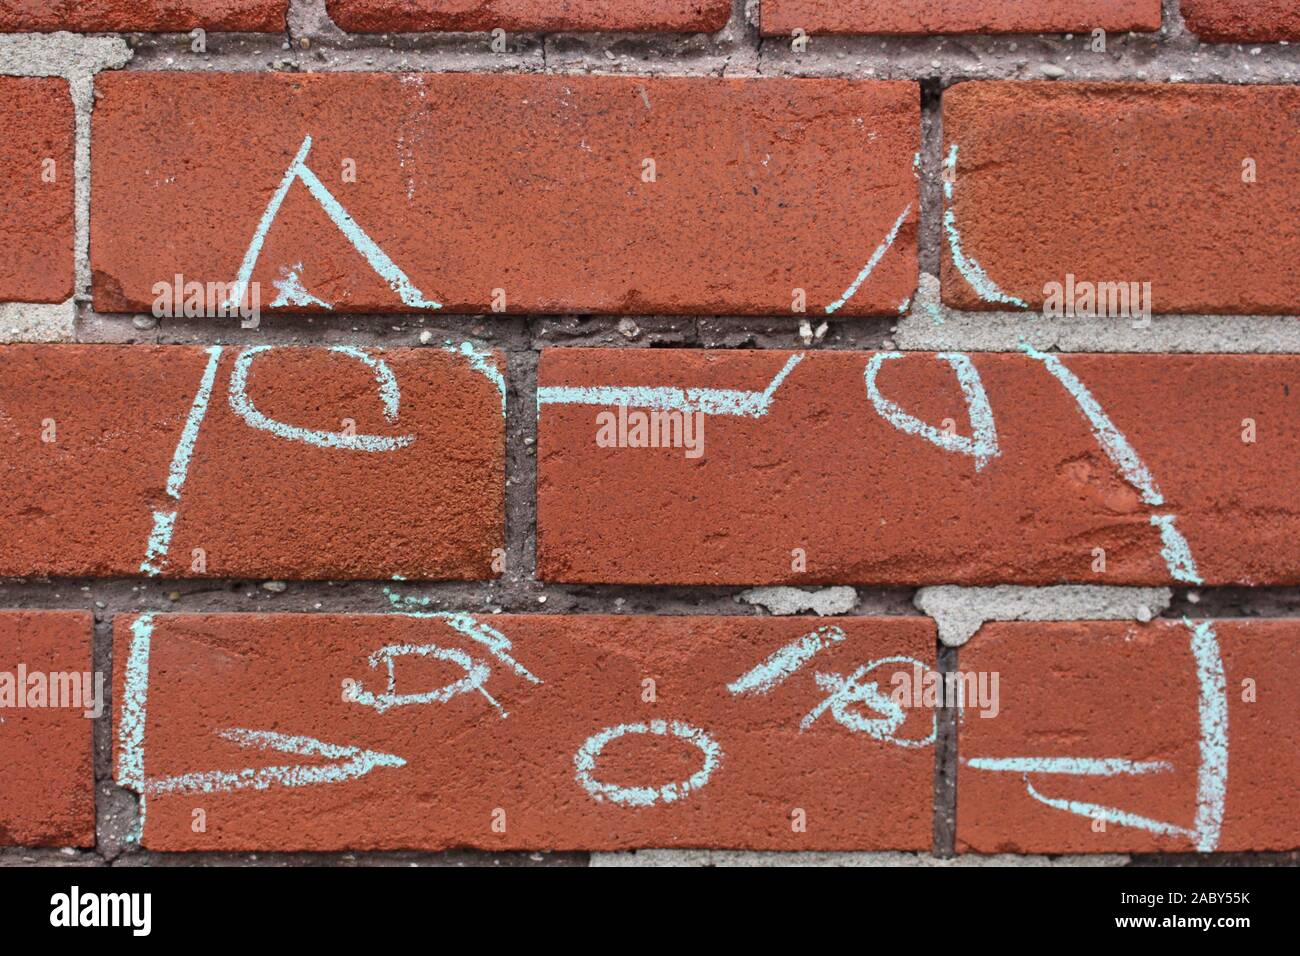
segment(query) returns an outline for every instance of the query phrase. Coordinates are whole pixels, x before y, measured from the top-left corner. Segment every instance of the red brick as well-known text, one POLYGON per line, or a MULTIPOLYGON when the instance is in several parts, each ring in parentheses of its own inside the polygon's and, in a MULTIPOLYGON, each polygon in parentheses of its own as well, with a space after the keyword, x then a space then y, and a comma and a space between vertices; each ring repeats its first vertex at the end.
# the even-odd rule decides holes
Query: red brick
POLYGON ((939 4, 933 0, 764 0, 760 8, 763 34, 769 36, 790 36, 797 27, 811 34, 909 34, 1085 32, 1100 28, 1110 31, 1156 31, 1161 25, 1161 0, 945 0, 939 4))
POLYGON ((842 314, 893 313, 915 287, 916 154, 920 95, 915 84, 829 80, 585 77, 581 76, 330 74, 302 75, 123 73, 97 77, 92 242, 96 307, 107 312, 148 308, 153 284, 178 272, 195 281, 234 281, 265 211, 308 135, 313 137, 306 164, 419 291, 408 306, 345 237, 300 180, 290 187, 251 276, 268 290, 293 268, 308 291, 341 311, 407 312, 432 299, 451 312, 486 312, 502 288, 507 312, 788 313, 795 288, 805 289, 810 311, 840 298, 902 217, 897 240, 842 314), (641 182, 644 158, 655 159, 657 182, 641 182), (356 160, 357 182, 342 183, 346 158, 356 160), (177 130, 184 130, 185 149, 175 149, 177 130))
MULTIPOLYGON (((816 675, 849 675, 879 658, 905 657, 933 667, 933 622, 920 618, 760 619, 749 617, 461 616, 460 630, 430 614, 384 615, 172 615, 116 621, 117 777, 147 797, 143 845, 158 850, 309 850, 403 848, 572 849, 691 846, 797 849, 929 848, 931 842, 933 751, 922 742, 934 731, 932 708, 900 710, 893 732, 910 746, 851 728, 854 719, 885 719, 865 704, 846 702, 840 718, 826 708, 802 730, 803 719, 828 698, 816 675), (699 730, 719 749, 707 779, 639 805, 608 792, 597 799, 580 781, 577 754, 607 728, 653 724, 699 730), (331 760, 257 747, 268 739, 220 735, 232 729, 303 738, 384 755, 368 773, 336 781, 235 789, 222 782, 203 792, 204 777, 166 784, 177 777, 300 764, 313 766, 363 760, 351 752, 331 760), (480 693, 466 686, 442 702, 409 702, 378 711, 378 701, 346 700, 345 681, 359 682, 353 695, 385 693, 386 663, 371 656, 387 647, 434 648, 444 657, 395 656, 395 695, 428 695, 466 679, 470 667, 485 670, 480 693), (765 691, 733 692, 728 686, 818 625, 840 629, 819 652, 765 691), (475 627, 487 629, 501 656, 466 634, 475 627), (206 811, 206 833, 191 828, 198 808, 206 811), (806 832, 791 826, 795 808, 805 811, 806 832), (505 811, 505 833, 491 829, 496 809, 505 811)), ((643 731, 610 738, 589 769, 593 782, 652 791, 706 771, 708 760, 692 741, 643 731)), ((912 675, 911 662, 890 661, 869 672, 887 695, 895 672, 912 675)))
POLYGON ((6 252, 0 259, 0 301, 61 302, 72 296, 74 275, 73 256, 74 232, 74 115, 67 82, 63 79, 0 77, 0 247, 6 252))
POLYGON ((1037 309, 1043 305, 1045 283, 1065 283, 1067 274, 1092 282, 1150 282, 1155 312, 1289 314, 1300 310, 1300 276, 1289 265, 1300 253, 1300 161, 1289 146, 1299 133, 1300 91, 1293 87, 1053 83, 964 83, 944 93, 944 131, 949 151, 958 148, 943 276, 944 301, 962 308, 1009 308, 997 300, 996 289, 1037 309), (982 295, 959 271, 951 247, 955 233, 965 258, 976 262, 994 288, 982 295), (1256 183, 1243 182, 1247 160, 1254 160, 1256 183))
POLYGON ((0 394, 4 395, 5 428, 0 433, 0 473, 8 490, 0 501, 0 575, 139 575, 158 514, 176 513, 169 554, 150 563, 167 576, 331 578, 482 578, 492 576, 493 552, 503 541, 503 400, 497 388, 462 355, 435 349, 368 350, 372 361, 382 360, 400 389, 400 406, 388 421, 373 371, 355 357, 323 349, 284 348, 250 355, 246 392, 257 413, 302 429, 339 432, 353 419, 358 440, 414 438, 403 447, 319 447, 251 425, 232 406, 232 380, 244 347, 228 346, 219 357, 207 409, 200 421, 184 481, 172 496, 169 477, 211 358, 203 347, 89 346, 11 346, 0 349, 0 394), (196 548, 205 551, 206 569, 192 566, 196 548), (50 421, 55 442, 41 440, 50 421))
MULTIPOLYGON (((1172 516, 1171 531, 1185 538, 1198 574, 1207 584, 1300 584, 1300 510, 1294 498, 1300 450, 1294 395, 1300 363, 1296 356, 1070 355, 1053 360, 1080 382, 1128 442, 1155 483, 1148 490, 1123 476, 1071 394, 1044 362, 1022 353, 978 353, 968 358, 987 396, 1000 453, 978 470, 976 457, 900 430, 877 411, 864 386, 872 353, 565 349, 544 350, 539 371, 538 567, 541 578, 566 582, 664 584, 850 583, 895 585, 1024 583, 1168 584, 1195 580, 1181 563, 1174 579, 1157 517, 1172 516), (586 405, 555 386, 764 390, 796 354, 805 355, 774 392, 766 415, 706 414, 703 456, 688 459, 683 448, 598 447, 598 416, 620 400, 647 405, 653 397, 594 393, 586 405), (1243 420, 1254 419, 1257 442, 1243 444, 1243 420), (1105 549, 1105 573, 1093 571, 1094 548, 1105 549), (794 568, 795 548, 805 551, 806 570, 794 568)), ((961 438, 972 436, 965 399, 950 361, 928 352, 878 360, 878 395, 937 430, 949 417, 961 438)))
POLYGON ((1181 0, 1181 11, 1188 28, 1206 42, 1263 42, 1300 40, 1300 7, 1292 0, 1181 0))
MULTIPOLYGON (((92 761, 93 722, 83 714, 93 708, 94 677, 91 653, 92 617, 83 611, 0 611, 0 767, 0 845, 89 847, 95 844, 94 776, 92 761), (65 675, 84 675, 70 681, 65 675)), ((110 689, 104 681, 102 701, 110 689)))
POLYGON ((958 653, 961 672, 999 672, 1000 704, 998 715, 984 719, 969 710, 960 726, 957 828, 959 850, 1020 853, 1289 850, 1300 847, 1300 826, 1293 806, 1300 779, 1300 728, 1293 689, 1300 678, 1300 621, 1294 620, 1213 621, 1200 641, 1192 639, 1197 622, 1161 621, 1146 625, 1109 622, 988 624, 958 653), (1151 766, 1145 772, 1084 775, 1034 766, 1032 772, 977 765, 975 761, 1055 758, 1122 759, 1151 766), (1213 716, 1227 708, 1226 735, 1202 734, 1200 667, 1211 676, 1221 665, 1223 688, 1204 695, 1207 726, 1222 726, 1213 716), (1226 762, 1203 758, 1202 739, 1207 754, 1226 752, 1226 762), (1097 818, 1107 820, 1104 833, 1093 830, 1097 818), (1223 792, 1220 810, 1211 794, 1223 792), (1177 828, 1153 830, 1158 823, 1177 828), (1130 815, 1123 823, 1114 813, 1130 815))
POLYGON ((0 0, 0 31, 147 32, 167 32, 188 31, 196 27, 217 31, 280 32, 286 29, 288 0, 0 0))
POLYGON ((561 5, 547 0, 327 0, 330 16, 343 30, 366 33, 416 31, 486 31, 498 28, 521 31, 624 31, 715 32, 730 20, 731 0, 569 0, 561 5))

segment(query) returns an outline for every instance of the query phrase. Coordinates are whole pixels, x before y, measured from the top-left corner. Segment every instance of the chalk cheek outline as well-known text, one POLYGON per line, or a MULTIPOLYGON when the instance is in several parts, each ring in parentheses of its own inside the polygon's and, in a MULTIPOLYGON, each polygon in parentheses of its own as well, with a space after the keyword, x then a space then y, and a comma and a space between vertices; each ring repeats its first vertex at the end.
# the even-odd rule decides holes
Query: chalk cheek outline
MULTIPOLYGON (((238 357, 231 375, 228 399, 230 408, 252 428, 267 431, 283 439, 302 442, 321 448, 333 448, 376 453, 392 451, 410 445, 416 440, 414 435, 386 436, 367 434, 350 435, 345 433, 302 428, 269 418, 256 409, 247 393, 249 369, 257 355, 273 350, 271 345, 247 347, 238 357)), ((400 405, 400 393, 395 376, 385 362, 351 346, 332 346, 329 351, 355 358, 370 368, 375 377, 386 420, 396 421, 400 405)))

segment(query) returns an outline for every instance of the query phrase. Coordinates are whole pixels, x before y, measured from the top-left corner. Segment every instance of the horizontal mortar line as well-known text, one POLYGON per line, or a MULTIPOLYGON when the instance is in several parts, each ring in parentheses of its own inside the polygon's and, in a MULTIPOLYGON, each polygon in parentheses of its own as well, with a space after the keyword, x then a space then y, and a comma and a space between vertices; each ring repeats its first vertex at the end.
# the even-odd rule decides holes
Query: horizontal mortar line
MULTIPOLYGON (((671 342, 556 342, 537 347, 522 347, 495 340, 489 336, 465 336, 482 345, 510 355, 537 355, 548 350, 585 349, 647 351, 699 350, 717 352, 741 351, 750 352, 875 352, 887 349, 878 340, 897 334, 886 331, 866 336, 873 341, 853 341, 807 346, 794 337, 788 342, 749 342, 740 347, 695 341, 671 342)), ((277 347, 322 348, 339 343, 331 338, 305 339, 300 334, 295 341, 283 341, 278 338, 203 338, 162 336, 129 340, 79 336, 74 339, 49 342, 15 342, 0 344, 0 349, 16 345, 133 347, 168 346, 201 348, 213 345, 273 345, 277 347)), ((1086 348, 1061 349, 1056 343, 1045 346, 1043 350, 1066 355, 1093 355, 1276 356, 1300 356, 1300 345, 1293 350, 1267 347, 1267 342, 1254 342, 1235 350, 1209 347, 1189 348, 1185 342, 1162 348, 1117 348, 1108 343, 1099 342, 1086 348)), ((886 350, 908 352, 955 351, 978 355, 997 355, 1023 352, 1018 344, 984 344, 937 338, 920 344, 896 342, 886 350)), ((363 347, 385 349, 429 348, 437 352, 442 342, 421 343, 396 339, 401 333, 365 335, 358 332, 349 344, 363 347)), ((757 329, 748 331, 755 335, 773 335, 768 331, 757 329)), ((660 334, 655 330, 642 330, 648 338, 660 334)))
MULTIPOLYGON (((356 602, 360 597, 390 606, 384 591, 445 602, 532 603, 538 613, 551 613, 551 609, 535 603, 538 596, 586 601, 662 599, 701 600, 734 603, 738 614, 756 616, 758 605, 734 602, 734 597, 752 590, 781 587, 812 593, 836 587, 852 587, 860 603, 883 599, 910 602, 914 592, 927 585, 782 584, 708 585, 674 584, 583 584, 526 579, 499 582, 391 580, 342 581, 260 577, 171 579, 136 577, 100 578, 7 578, 0 580, 0 601, 41 599, 59 601, 59 606, 76 605, 115 595, 142 604, 168 605, 167 593, 181 592, 181 601, 225 595, 228 602, 239 610, 248 608, 247 591, 260 591, 262 581, 275 580, 287 584, 288 592, 257 594, 263 601, 286 604, 331 598, 334 602, 356 602), (158 593, 151 598, 137 591, 141 585, 158 593)), ((1222 585, 1174 588, 1175 600, 1193 590, 1205 604, 1223 597, 1243 604, 1243 598, 1300 600, 1300 587, 1289 585, 1222 585)), ((1104 584, 1085 585, 1013 585, 1035 590, 1074 586, 1098 586, 1115 590, 1148 591, 1147 585, 1104 584)), ((1006 585, 949 585, 974 593, 995 590, 1006 585)), ((859 608, 839 616, 860 616, 874 610, 859 608)), ((927 616, 908 604, 908 615, 927 616)), ((1183 612, 1167 611, 1170 618, 1181 619, 1183 612)), ((1284 611, 1273 616, 1292 616, 1284 611)), ((1257 616, 1253 612, 1236 616, 1257 616)))
MULTIPOLYGON (((1051 56, 1042 56, 1033 64, 981 67, 953 64, 947 67, 915 67, 885 59, 866 60, 849 68, 836 59, 821 67, 814 64, 800 64, 798 70, 784 70, 778 73, 727 68, 726 79, 854 79, 866 82, 939 82, 943 90, 964 82, 993 81, 1049 82, 1034 68, 1038 61, 1050 62, 1051 56), (887 70, 884 75, 864 76, 864 69, 887 70)), ((1300 55, 1275 61, 1261 56, 1251 58, 1252 74, 1225 76, 1221 74, 1242 69, 1233 63, 1190 64, 1185 62, 1162 63, 1159 58, 1145 59, 1129 68, 1082 71, 1050 82, 1090 82, 1130 83, 1164 87, 1197 84, 1290 86, 1300 82, 1295 72, 1300 55), (1271 65, 1287 72, 1275 76, 1257 75, 1271 65), (1166 71, 1179 77, 1174 82, 1157 75, 1166 71)), ((253 53, 229 54, 230 64, 224 64, 225 57, 212 58, 196 68, 159 67, 146 56, 136 58, 121 71, 196 74, 225 72, 282 75, 373 73, 414 73, 462 75, 467 71, 442 61, 423 64, 404 55, 400 63, 315 62, 305 69, 268 69, 267 64, 245 62, 253 53)), ((678 72, 611 69, 593 59, 592 64, 548 65, 539 69, 520 69, 513 72, 542 76, 616 76, 645 79, 666 78, 723 78, 715 71, 727 66, 724 55, 717 55, 718 63, 701 57, 695 64, 670 60, 683 68, 678 72)), ((480 68, 472 72, 481 76, 499 75, 513 70, 480 68)))

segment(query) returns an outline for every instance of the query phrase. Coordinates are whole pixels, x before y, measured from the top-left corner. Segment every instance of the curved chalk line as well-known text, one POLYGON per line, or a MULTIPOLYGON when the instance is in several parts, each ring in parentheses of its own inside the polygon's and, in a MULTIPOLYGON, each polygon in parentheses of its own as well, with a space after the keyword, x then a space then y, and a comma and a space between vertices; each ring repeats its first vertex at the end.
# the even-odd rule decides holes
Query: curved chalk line
MULTIPOLYGON (((307 429, 269 418, 256 409, 248 395, 248 376, 254 359, 260 354, 272 350, 272 346, 261 345, 245 348, 237 358, 230 380, 228 398, 230 408, 252 428, 267 431, 283 439, 303 442, 316 447, 352 450, 367 452, 386 452, 407 446, 415 441, 415 435, 387 436, 307 429)), ((400 391, 394 374, 383 359, 376 359, 360 349, 350 346, 330 346, 329 351, 355 358, 367 366, 374 374, 386 421, 395 422, 400 408, 400 391)))
POLYGON ((903 411, 900 406, 882 396, 877 385, 879 370, 885 361, 903 359, 903 352, 878 352, 872 355, 864 372, 867 395, 877 413, 896 428, 908 434, 916 435, 946 450, 974 457, 976 471, 982 470, 989 460, 1000 455, 997 432, 991 408, 980 377, 969 357, 963 353, 950 352, 936 353, 936 360, 948 362, 956 375, 965 400, 972 433, 970 437, 957 435, 934 427, 903 411))
MULTIPOLYGON (((895 241, 900 230, 912 209, 912 204, 909 203, 858 275, 844 292, 839 299, 825 307, 825 312, 830 315, 837 311, 856 294, 860 287, 871 274, 895 241)), ((898 311, 905 311, 906 302, 898 311)))
POLYGON ((651 720, 647 723, 621 724, 607 728, 588 738, 575 754, 574 763, 578 782, 589 795, 598 802, 606 801, 625 806, 644 807, 659 803, 672 803, 684 798, 705 785, 721 762, 723 753, 716 741, 702 730, 680 721, 651 720), (658 787, 623 787, 599 781, 594 775, 596 763, 605 746, 614 740, 630 734, 635 735, 671 736, 692 744, 700 750, 704 758, 701 768, 684 781, 671 783, 658 787))
POLYGON ((1028 308, 1027 302, 1004 292, 991 279, 978 261, 964 252, 961 237, 956 224, 955 214, 951 206, 957 169, 958 146, 954 143, 944 164, 945 170, 943 190, 946 202, 943 217, 943 225, 954 265, 973 290, 985 301, 1008 304, 1028 308))

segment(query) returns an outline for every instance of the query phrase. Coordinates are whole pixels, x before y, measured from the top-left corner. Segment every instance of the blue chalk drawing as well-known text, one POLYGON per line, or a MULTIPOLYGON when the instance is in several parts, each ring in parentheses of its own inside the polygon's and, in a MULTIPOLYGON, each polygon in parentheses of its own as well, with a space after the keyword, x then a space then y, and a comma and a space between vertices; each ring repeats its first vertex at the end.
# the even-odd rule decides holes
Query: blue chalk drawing
POLYGON ((239 307, 243 300, 267 235, 293 182, 300 180, 353 247, 364 257, 369 265, 399 296, 406 306, 421 309, 440 309, 442 304, 425 298, 423 294, 344 209, 305 163, 312 144, 312 136, 307 136, 264 212, 243 259, 237 278, 226 304, 227 308, 239 307))
POLYGON ((905 433, 918 436, 944 449, 974 457, 976 471, 982 470, 989 460, 1000 455, 997 433, 991 408, 979 375, 969 357, 963 353, 937 353, 935 359, 949 363, 956 375, 966 403, 972 435, 968 437, 949 433, 924 422, 902 410, 900 406, 882 396, 877 386, 877 376, 884 361, 903 359, 903 354, 898 352, 876 352, 870 359, 864 373, 867 394, 875 410, 892 425, 905 433))
POLYGON ((1229 760, 1228 711, 1226 678, 1217 636, 1209 620, 1196 625, 1185 618, 1184 623, 1192 632, 1190 646, 1195 660, 1199 688, 1198 707, 1200 730, 1199 744, 1200 762, 1198 771, 1197 808, 1195 820, 1195 840, 1199 851, 1212 852, 1218 846, 1225 807, 1229 760))
MULTIPOLYGON (((825 312, 830 315, 837 311, 851 298, 855 295, 861 286, 874 270, 886 253, 893 245, 902 226, 912 209, 912 205, 908 204, 896 221, 889 232, 876 249, 858 275, 844 292, 839 299, 825 307, 825 312)), ((905 310, 900 308, 900 312, 905 310)))
POLYGON ((680 721, 652 720, 648 723, 622 724, 605 729, 590 737, 575 754, 574 760, 578 782, 591 797, 598 801, 606 800, 623 806, 644 807, 660 802, 671 803, 684 798, 705 785, 721 762, 723 753, 716 741, 703 731, 680 721), (640 735, 672 736, 691 743, 701 751, 704 758, 701 768, 684 781, 657 787, 622 787, 598 781, 594 775, 596 762, 607 743, 629 734, 640 735))
MULTIPOLYGON (((1174 764, 1165 760, 1136 761, 1117 757, 1027 756, 962 758, 962 763, 975 771, 1020 774, 1029 797, 1045 805, 1078 816, 1191 840, 1200 852, 1212 852, 1219 844, 1226 798, 1229 746, 1226 678, 1218 641, 1210 621, 1197 624, 1185 619, 1197 672, 1200 756, 1194 828, 1186 827, 1094 803, 1057 798, 1043 794, 1030 781, 1030 776, 1102 777, 1139 776, 1174 772, 1174 764)), ((908 656, 891 656, 869 661, 849 676, 816 672, 814 682, 828 695, 800 721, 800 732, 806 732, 828 710, 841 726, 879 741, 906 748, 925 748, 937 740, 937 714, 927 738, 899 738, 895 733, 906 721, 905 707, 881 690, 877 681, 865 681, 866 676, 886 663, 926 668, 924 663, 908 656)), ((820 651, 845 639, 842 629, 824 626, 785 645, 727 687, 732 694, 765 694, 793 675, 820 651)), ((588 740, 583 767, 590 771, 595 757, 606 742, 644 725, 634 725, 634 729, 612 728, 588 740)), ((631 790, 625 801, 634 805, 648 805, 657 791, 631 790)))
MULTIPOLYGON (((271 350, 273 346, 261 345, 247 348, 240 353, 231 376, 228 399, 231 409, 251 427, 269 432, 287 440, 300 441, 321 448, 332 448, 370 452, 386 452, 407 446, 415 441, 415 435, 387 436, 364 434, 352 434, 302 428, 268 418, 255 408, 247 393, 249 371, 255 356, 271 350)), ((371 369, 375 376, 385 419, 396 423, 400 405, 400 391, 395 376, 383 360, 374 358, 362 350, 351 346, 335 345, 330 351, 357 359, 371 369)))
POLYGON ((387 670, 387 686, 385 692, 377 695, 369 691, 355 689, 348 698, 352 702, 371 707, 381 714, 393 707, 434 703, 444 703, 461 694, 477 691, 505 718, 509 716, 483 686, 491 672, 489 666, 457 648, 444 648, 434 644, 416 645, 388 645, 373 653, 367 661, 373 670, 383 664, 387 670), (428 657, 453 663, 465 670, 465 676, 459 680, 440 688, 419 694, 397 694, 394 659, 406 656, 428 657))
POLYGON ((1204 582, 1198 572, 1187 541, 1174 525, 1176 515, 1150 515, 1150 523, 1158 528, 1162 541, 1161 555, 1165 559, 1169 572, 1174 579, 1188 583, 1199 585, 1204 582))
POLYGON ((209 360, 206 366, 170 466, 166 491, 172 498, 179 499, 181 490, 185 482, 200 428, 208 407, 222 351, 222 346, 214 346, 207 349, 209 360))
POLYGON ((1151 474, 1122 432, 1117 428, 1086 387, 1071 370, 1066 367, 1055 354, 1041 352, 1026 343, 1020 347, 1031 357, 1041 362, 1072 396, 1091 426, 1099 444, 1129 483, 1139 490, 1145 503, 1158 506, 1165 502, 1151 474))
POLYGON ((1200 731, 1196 813, 1194 828, 1189 828, 1129 813, 1112 807, 1045 796, 1029 783, 1028 773, 1115 776, 1171 771, 1173 767, 1165 761, 1132 762, 1118 758, 1104 759, 1072 758, 976 758, 966 762, 976 769, 1022 771, 1027 794, 1048 806, 1081 816, 1136 828, 1161 835, 1187 837, 1200 852, 1211 852, 1218 847, 1225 805, 1228 768, 1228 710, 1225 673, 1217 637, 1210 622, 1196 623, 1183 619, 1190 633, 1189 646, 1196 665, 1200 731))
POLYGON ((125 671, 123 695, 118 728, 119 752, 117 782, 121 786, 139 790, 144 780, 144 738, 146 717, 150 654, 154 615, 146 612, 138 616, 131 624, 131 638, 125 671))
POLYGON ((219 732, 218 736, 240 745, 304 756, 319 756, 343 762, 324 765, 302 765, 244 769, 236 772, 214 771, 192 773, 162 778, 145 777, 145 743, 150 657, 155 615, 147 612, 134 619, 124 676, 122 701, 118 725, 117 784, 141 794, 137 827, 129 839, 139 843, 146 821, 148 798, 153 795, 181 792, 226 792, 251 788, 263 790, 273 785, 294 787, 320 783, 335 783, 359 777, 378 767, 400 767, 406 763, 399 757, 348 746, 331 745, 309 737, 293 737, 270 731, 258 731, 235 728, 219 732))
MULTIPOLYGON (((202 423, 206 415, 222 352, 222 346, 214 346, 206 349, 209 358, 170 464, 166 492, 170 497, 179 501, 202 423)), ((153 526, 147 545, 146 555, 140 567, 140 573, 153 576, 160 574, 169 549, 177 514, 176 510, 153 512, 153 526)))
POLYGON ((500 394, 502 414, 506 412, 507 391, 504 377, 492 360, 491 350, 486 349, 480 352, 471 343, 465 342, 457 348, 450 346, 444 347, 444 351, 465 357, 473 369, 483 375, 496 387, 500 394))
POLYGON ((1172 771, 1172 764, 1166 761, 1133 761, 1122 758, 1030 757, 1008 757, 1004 758, 974 758, 962 761, 971 768, 997 772, 1034 773, 1108 777, 1122 775, 1138 775, 1172 771))
POLYGON ((271 307, 306 306, 313 305, 333 310, 333 305, 324 301, 309 293, 302 284, 300 273, 303 267, 301 261, 291 268, 281 267, 282 279, 274 280, 273 283, 278 292, 277 297, 270 303, 271 307))
POLYGON ((823 626, 780 648, 761 663, 727 686, 731 694, 766 694, 791 676, 821 650, 845 639, 845 633, 841 628, 833 626, 823 626))
POLYGON ((875 739, 906 748, 922 748, 933 744, 937 736, 937 714, 932 716, 931 731, 927 737, 919 739, 899 738, 894 733, 905 723, 906 715, 903 706, 879 690, 877 681, 864 682, 865 676, 885 664, 908 664, 925 668, 925 664, 913 658, 905 656, 891 656, 873 660, 863 665, 847 678, 837 674, 817 673, 814 678, 817 684, 828 696, 803 718, 800 725, 801 732, 807 731, 820 716, 828 710, 839 724, 856 733, 864 733, 875 739), (865 717, 859 710, 852 708, 853 704, 864 705, 880 714, 878 718, 865 717))
MULTIPOLYGON (((500 631, 464 612, 424 612, 407 610, 395 612, 411 618, 440 620, 453 630, 483 646, 491 655, 517 675, 531 683, 541 685, 542 681, 530 672, 511 655, 514 646, 507 636, 500 631)), ((385 586, 383 592, 394 607, 427 607, 431 602, 428 597, 415 598, 398 594, 385 586)))
POLYGON ((1028 795, 1047 806, 1093 820, 1098 820, 1139 829, 1160 835, 1173 836, 1194 837, 1193 832, 1186 828, 1113 808, 1091 803, 1049 797, 1042 794, 1029 782, 1026 775, 1024 781, 1028 795))
POLYGON ((153 524, 146 548, 146 555, 140 566, 140 572, 150 576, 156 576, 160 574, 170 547, 177 511, 164 512, 156 511, 153 514, 153 524))
POLYGON ((154 614, 146 613, 138 616, 131 624, 131 640, 124 675, 123 696, 118 725, 118 738, 119 746, 117 778, 117 785, 140 792, 138 821, 135 829, 127 839, 139 843, 143 832, 147 811, 147 798, 144 793, 144 743, 146 722, 150 656, 154 614))
POLYGON ((319 756, 338 762, 326 764, 297 764, 244 769, 236 771, 213 770, 147 780, 143 787, 147 794, 234 792, 247 789, 265 790, 273 786, 296 787, 343 782, 364 776, 380 767, 403 767, 407 761, 394 755, 348 746, 331 744, 306 736, 291 736, 276 732, 232 728, 216 733, 219 737, 243 747, 303 756, 319 756))
MULTIPOLYGON (((1164 506, 1165 499, 1149 470, 1123 434, 1105 412, 1080 379, 1053 354, 1042 352, 1023 342, 1021 348, 1031 357, 1041 362, 1075 400, 1081 412, 1090 425, 1099 445, 1120 471, 1123 477, 1139 492, 1144 503, 1154 506, 1164 506)), ((1176 515, 1152 515, 1149 522, 1160 531, 1163 546, 1161 552, 1172 579, 1194 584, 1203 584, 1187 541, 1174 525, 1176 515)))
POLYGON ((804 356, 803 352, 790 357, 763 391, 694 388, 622 386, 539 386, 537 393, 538 407, 548 404, 570 404, 654 409, 759 418, 767 414, 776 391, 804 356))
MULTIPOLYGON (((988 302, 1003 303, 1028 308, 1027 303, 1002 291, 989 277, 979 262, 964 252, 953 209, 948 205, 944 212, 943 222, 954 264, 962 276, 981 298, 988 302)), ((944 196, 950 205, 953 195, 953 186, 956 176, 958 144, 952 144, 945 166, 948 172, 944 180, 944 196)))

